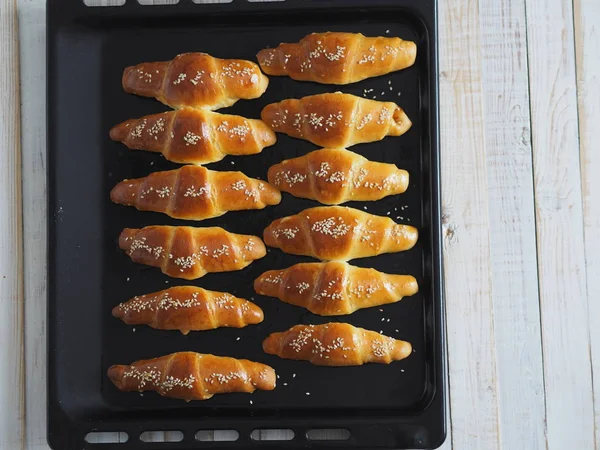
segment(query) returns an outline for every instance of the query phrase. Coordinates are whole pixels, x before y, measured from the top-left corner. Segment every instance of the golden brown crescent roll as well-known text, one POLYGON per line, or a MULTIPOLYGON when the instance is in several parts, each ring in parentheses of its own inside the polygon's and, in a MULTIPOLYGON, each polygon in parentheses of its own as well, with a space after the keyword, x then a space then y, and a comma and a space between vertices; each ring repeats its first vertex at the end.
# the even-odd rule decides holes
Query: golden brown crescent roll
POLYGON ((273 354, 285 359, 306 360, 316 365, 329 366, 354 366, 369 363, 379 363, 388 364, 393 361, 401 360, 409 356, 412 351, 411 343, 388 337, 376 332, 356 327, 346 323, 329 323, 322 325, 297 325, 286 331, 272 334, 263 341, 263 350, 269 354, 273 354))
POLYGON ((230 233, 221 228, 215 227, 199 228, 183 226, 149 226, 141 229, 124 229, 119 238, 119 245, 134 262, 161 268, 162 272, 173 277, 191 280, 199 278, 210 272, 223 272, 241 270, 257 259, 263 258, 267 252, 261 239, 255 236, 230 233))
POLYGON ((274 130, 296 138, 304 139, 322 147, 345 148, 356 144, 377 141, 387 136, 399 136, 403 134, 411 127, 412 123, 401 108, 393 102, 381 102, 339 92, 321 94, 295 99, 289 99, 268 105, 261 111, 261 119, 274 130))
POLYGON ((382 75, 412 66, 416 58, 417 48, 415 43, 395 37, 367 37, 359 33, 333 32, 309 34, 296 43, 283 43, 275 48, 261 50, 257 56, 261 69, 268 75, 277 76, 286 75, 296 80, 341 85, 357 82, 368 78, 382 75))
POLYGON ((110 139, 121 142, 131 149, 152 151, 162 153, 167 160, 178 163, 200 165, 222 160, 227 155, 248 155, 260 153, 263 148, 275 144, 276 140, 275 134, 262 120, 248 119, 240 116, 221 114, 214 112, 189 108, 145 116, 138 119, 131 119, 117 125, 110 130, 110 139))
POLYGON ((255 280, 254 289, 258 294, 275 297, 287 303, 306 308, 312 313, 324 316, 343 315, 350 314, 359 309, 382 305, 399 301, 404 296, 409 296, 418 292, 417 280, 409 275, 395 275, 383 273, 371 268, 354 267, 344 262, 335 261, 324 263, 300 263, 286 269, 267 271, 255 280))
POLYGON ((336 206, 309 208, 295 215, 275 220, 264 230, 264 241, 269 246, 279 248, 287 253, 310 256, 323 260, 338 260, 345 261, 353 259, 374 256, 384 253, 400 252, 412 248, 418 240, 418 230, 412 226, 396 224, 390 217, 377 216, 352 208, 336 206))
POLYGON ((190 107, 213 110, 230 106, 240 99, 254 99, 260 97, 265 91, 268 85, 268 79, 261 71, 258 65, 250 61, 234 59, 219 59, 204 53, 185 53, 177 56, 172 60, 161 62, 147 62, 128 67, 123 71, 122 84, 126 92, 148 97, 154 97, 161 102, 174 108, 190 107))
POLYGON ((209 170, 204 167, 188 165, 175 170, 153 173, 146 177, 121 181, 113 188, 110 194, 112 201, 119 204, 136 207, 138 210, 162 212, 174 218, 193 220, 202 220, 220 216, 229 211, 256 209, 262 209, 267 206, 278 204, 281 200, 281 195, 278 190, 266 182, 248 177, 241 172, 222 172, 209 170))
POLYGON ((148 325, 153 328, 163 330, 178 330, 187 335, 190 330, 194 331, 215 329, 221 327, 230 327, 241 328, 251 324, 256 324, 262 322, 264 317, 263 312, 257 305, 244 299, 238 298, 228 293, 211 291, 193 286, 177 286, 162 291, 134 297, 112 309, 113 316, 130 325, 148 325))
POLYGON ((269 182, 281 190, 297 197, 308 198, 330 205, 343 203, 349 201, 365 201, 378 200, 388 196, 405 192, 408 186, 409 178, 408 172, 400 169, 396 165, 370 161, 360 155, 344 149, 321 149, 309 153, 303 156, 283 161, 270 167, 268 174, 269 182))
POLYGON ((256 389, 265 390, 274 390, 276 383, 276 373, 270 366, 251 361, 191 352, 179 352, 152 359, 137 361, 129 365, 114 365, 109 368, 107 375, 117 388, 122 391, 154 391, 165 397, 182 399, 187 401, 210 399, 214 394, 240 392, 253 393, 256 389))

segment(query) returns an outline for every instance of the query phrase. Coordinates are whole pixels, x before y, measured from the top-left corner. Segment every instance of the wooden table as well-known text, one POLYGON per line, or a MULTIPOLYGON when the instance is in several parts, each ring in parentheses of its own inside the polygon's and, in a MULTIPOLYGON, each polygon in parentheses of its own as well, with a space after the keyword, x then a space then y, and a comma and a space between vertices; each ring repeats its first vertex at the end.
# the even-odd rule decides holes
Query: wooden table
MULTIPOLYGON (((439 0, 439 26, 445 282, 449 365, 450 434, 443 448, 484 450, 513 449, 583 450, 600 448, 600 393, 593 391, 600 383, 600 198, 593 195, 600 190, 600 6, 599 0, 439 0)), ((45 0, 0 0, 0 406, 0 450, 45 448, 45 375, 46 217, 58 211, 46 211, 45 96, 45 0)))

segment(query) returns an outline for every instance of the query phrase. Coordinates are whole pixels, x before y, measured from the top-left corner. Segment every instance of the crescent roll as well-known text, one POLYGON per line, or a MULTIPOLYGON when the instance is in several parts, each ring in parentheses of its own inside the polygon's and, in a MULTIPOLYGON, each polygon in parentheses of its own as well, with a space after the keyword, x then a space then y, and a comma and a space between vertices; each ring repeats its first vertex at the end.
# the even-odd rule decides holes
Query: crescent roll
POLYGON ((214 394, 239 392, 252 393, 257 389, 264 390, 274 390, 276 383, 276 375, 274 370, 266 365, 251 361, 191 352, 179 352, 152 359, 137 361, 127 365, 114 365, 109 368, 107 374, 109 378, 120 391, 154 391, 165 397, 187 400, 209 400, 214 394))
POLYGON ((404 251, 413 247, 417 241, 418 235, 417 229, 411 226, 397 224, 388 217, 377 216, 352 208, 336 206, 309 208, 295 215, 275 220, 264 230, 264 240, 266 245, 278 248, 287 253, 310 256, 323 260, 334 260, 347 261, 352 259, 375 256, 380 254, 404 251))
POLYGON ((193 286, 178 286, 150 294, 137 296, 113 308, 112 312, 113 316, 130 325, 148 325, 153 328, 163 330, 178 330, 187 335, 191 331, 209 330, 224 327, 242 328, 248 325, 260 323, 264 319, 263 311, 255 304, 227 293, 211 291, 193 286))
POLYGON ((395 275, 383 273, 371 268, 354 267, 344 262, 335 261, 324 263, 301 263, 282 270, 271 270, 264 273, 255 280, 254 289, 259 294, 278 298, 286 303, 303 307, 315 314, 326 316, 351 314, 357 310, 396 302, 407 296, 415 294, 418 290, 417 280, 409 275, 395 275))
POLYGON ((412 66, 416 60, 417 48, 415 42, 403 40, 397 37, 367 37, 359 33, 333 32, 309 34, 296 43, 283 43, 275 48, 261 50, 257 56, 261 69, 268 75, 277 76, 286 75, 296 80, 341 85, 353 83, 372 77, 376 77, 412 66))
POLYGON ((276 135, 263 121, 191 108, 183 108, 178 110, 145 116, 138 119, 131 119, 115 126, 110 131, 110 139, 121 142, 131 149, 162 153, 167 160, 177 163, 200 165, 220 161, 227 155, 248 155, 260 153, 265 148, 276 143, 276 135))
POLYGON ((346 323, 329 323, 322 325, 297 325, 286 331, 272 334, 263 341, 263 350, 269 354, 273 354, 285 359, 302 360, 310 361, 312 364, 324 366, 358 366, 367 363, 377 363, 388 364, 393 361, 401 360, 409 356, 412 351, 411 343, 388 337, 376 332, 356 327, 346 323))
POLYGON ((119 238, 119 247, 135 262, 154 267, 159 267, 166 275, 190 280, 199 278, 210 272, 224 272, 240 270, 246 267, 253 261, 265 256, 266 250, 262 241, 257 236, 235 234, 218 227, 197 228, 184 226, 149 226, 141 229, 124 229, 119 238))
POLYGON ((268 173, 269 182, 282 191, 287 192, 297 197, 313 199, 328 205, 340 204, 349 201, 371 201, 378 200, 390 195, 400 194, 406 191, 409 181, 409 176, 407 171, 400 169, 396 165, 370 161, 360 155, 344 149, 321 149, 309 153, 301 157, 285 160, 270 167, 268 173))
POLYGON ((261 111, 261 119, 274 130, 296 138, 304 139, 322 147, 341 148, 346 148, 356 144, 378 141, 387 136, 399 136, 405 133, 412 125, 411 121, 400 107, 394 103, 377 101, 339 92, 314 95, 297 99, 288 99, 268 105, 261 111))
POLYGON ((212 171, 201 166, 188 165, 174 170, 153 173, 146 177, 121 181, 113 188, 110 194, 112 202, 135 207, 139 210, 161 212, 178 219, 201 220, 217 217, 231 211, 254 209, 262 209, 269 205, 274 205, 280 203, 281 195, 278 189, 263 181, 247 177, 241 172, 228 172, 212 171))
POLYGON ((214 110, 230 106, 240 99, 254 99, 260 97, 265 91, 268 85, 268 79, 261 71, 258 65, 250 61, 235 59, 219 59, 204 53, 183 53, 169 61, 159 62, 146 62, 125 68, 122 78, 122 84, 125 92, 147 97, 154 97, 161 102, 175 109, 187 106, 196 108, 214 110))

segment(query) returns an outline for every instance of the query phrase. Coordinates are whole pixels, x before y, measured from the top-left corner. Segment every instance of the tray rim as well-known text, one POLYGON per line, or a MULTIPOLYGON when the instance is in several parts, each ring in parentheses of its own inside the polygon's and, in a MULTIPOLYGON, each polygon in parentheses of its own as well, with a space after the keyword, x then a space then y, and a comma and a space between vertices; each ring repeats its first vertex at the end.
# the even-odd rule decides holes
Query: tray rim
MULTIPOLYGON (((127 0, 124 6, 88 8, 81 0, 47 0, 47 107, 47 152, 52 148, 52 131, 49 110, 55 95, 50 85, 57 33, 63 25, 88 18, 120 18, 159 17, 168 12, 173 18, 201 10, 206 14, 247 13, 263 13, 293 10, 329 10, 333 8, 352 10, 358 8, 392 8, 396 10, 407 10, 419 20, 424 22, 431 53, 428 58, 430 141, 430 181, 432 260, 432 288, 434 295, 433 353, 434 357, 435 387, 429 403, 421 413, 410 416, 358 417, 347 416, 319 419, 319 423, 310 425, 305 417, 264 417, 236 418, 236 426, 223 426, 224 418, 211 418, 191 428, 178 424, 177 428, 185 431, 184 440, 177 443, 160 444, 161 448, 231 447, 274 446, 294 448, 354 447, 359 448, 392 448, 382 441, 379 446, 371 437, 378 434, 377 429, 387 430, 391 427, 398 429, 415 426, 419 417, 431 414, 431 404, 438 403, 441 413, 435 416, 441 427, 434 443, 434 448, 442 444, 446 438, 447 418, 447 364, 441 223, 441 192, 439 129, 439 90, 437 33, 437 0, 428 0, 421 8, 430 10, 430 22, 414 6, 414 0, 289 0, 279 2, 249 2, 245 0, 233 0, 229 3, 209 4, 196 4, 189 0, 182 0, 176 5, 141 5, 135 0, 127 0), (252 441, 249 436, 251 431, 258 428, 289 428, 304 435, 311 428, 352 428, 352 437, 347 441, 310 441, 306 438, 289 441, 252 441), (192 437, 200 429, 232 429, 239 430, 240 438, 234 442, 198 442, 192 437), (345 425, 340 426, 340 417, 345 425)), ((47 431, 48 442, 54 449, 56 434, 52 433, 54 426, 69 428, 73 423, 53 396, 52 382, 54 375, 50 369, 55 365, 50 335, 53 289, 49 288, 47 296, 47 431)), ((153 428, 135 421, 121 420, 116 422, 91 422, 82 436, 73 429, 67 445, 80 449, 83 435, 91 430, 96 431, 124 431, 140 433, 153 428)), ((47 242, 48 284, 50 288, 54 284, 53 271, 49 263, 53 260, 54 220, 48 215, 47 222, 48 238, 47 242)), ((148 445, 134 438, 127 444, 103 444, 101 448, 148 448, 148 445)), ((48 210, 53 211, 51 164, 50 159, 47 168, 48 192, 47 196, 48 210)), ((162 431, 169 427, 159 426, 162 431)), ((86 449, 91 445, 83 443, 86 449)))

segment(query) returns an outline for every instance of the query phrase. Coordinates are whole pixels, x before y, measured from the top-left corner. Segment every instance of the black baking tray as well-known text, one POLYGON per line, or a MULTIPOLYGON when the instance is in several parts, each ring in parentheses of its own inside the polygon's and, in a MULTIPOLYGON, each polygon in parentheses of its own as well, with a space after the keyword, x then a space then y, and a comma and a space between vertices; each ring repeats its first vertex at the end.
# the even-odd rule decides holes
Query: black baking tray
MULTIPOLYGON (((108 449, 277 448, 435 448, 445 439, 445 341, 441 268, 437 73, 435 0, 291 0, 273 3, 250 3, 240 0, 227 4, 197 4, 182 0, 177 5, 143 6, 132 0, 121 7, 86 7, 81 0, 48 0, 48 163, 49 187, 48 406, 48 441, 54 449, 104 448, 108 449), (285 77, 271 77, 269 89, 260 99, 239 102, 223 111, 258 119, 262 106, 281 99, 337 90, 398 103, 413 121, 412 129, 403 136, 351 148, 373 160, 394 163, 410 172, 411 180, 407 193, 375 202, 355 202, 348 205, 419 227, 420 242, 410 251, 357 260, 351 263, 391 273, 408 273, 418 278, 420 293, 395 304, 360 311, 350 316, 324 318, 253 292, 252 280, 264 271, 311 260, 270 249, 267 256, 239 272, 212 274, 191 282, 168 278, 158 270, 135 264, 118 248, 117 237, 123 228, 157 224, 221 226, 233 232, 259 235, 272 220, 318 204, 284 194, 280 205, 259 211, 234 212, 196 224, 112 204, 108 192, 118 181, 176 167, 155 153, 130 151, 107 137, 110 127, 125 119, 167 110, 160 102, 123 93, 121 86, 122 68, 139 62, 170 59, 181 52, 202 51, 223 58, 254 59, 259 49, 297 40, 310 32, 327 30, 398 36, 418 42, 417 63, 409 69, 342 87, 295 81, 285 77), (275 391, 215 396, 210 401, 185 403, 153 394, 121 393, 106 379, 106 369, 111 365, 186 350, 247 358, 272 365, 280 376, 275 391), (265 321, 258 326, 181 334, 125 325, 111 316, 111 307, 133 296, 182 284, 192 284, 254 300, 265 310, 265 321), (392 364, 342 368, 325 368, 264 354, 260 344, 267 335, 299 323, 322 323, 333 320, 347 322, 412 342, 415 351, 408 359, 392 364), (236 429, 240 436, 235 442, 200 442, 194 438, 197 430, 236 429), (181 430, 182 442, 144 444, 139 438, 142 431, 181 430), (83 440, 90 431, 119 431, 128 433, 127 443, 89 444, 83 440), (306 434, 309 429, 343 428, 351 432, 348 440, 310 441, 306 434), (252 440, 253 429, 293 429, 294 439, 287 441, 252 440)), ((241 170, 250 176, 264 179, 270 165, 315 149, 313 144, 279 135, 277 144, 258 155, 227 158, 208 167, 218 170, 241 170)))

